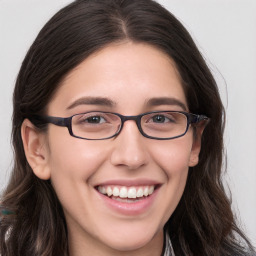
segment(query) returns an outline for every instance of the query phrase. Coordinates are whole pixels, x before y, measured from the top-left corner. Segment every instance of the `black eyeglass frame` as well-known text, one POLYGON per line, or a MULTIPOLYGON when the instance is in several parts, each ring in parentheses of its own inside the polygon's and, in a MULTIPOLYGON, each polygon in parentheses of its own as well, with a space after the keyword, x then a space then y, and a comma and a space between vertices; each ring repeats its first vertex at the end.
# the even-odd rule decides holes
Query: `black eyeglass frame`
POLYGON ((70 135, 73 137, 81 139, 90 140, 104 140, 112 138, 118 136, 122 130, 124 123, 125 122, 129 120, 134 120, 135 121, 140 132, 143 136, 150 139, 163 140, 169 140, 177 138, 184 136, 187 132, 190 124, 196 124, 202 121, 209 121, 208 117, 204 115, 195 114, 182 111, 157 111, 147 112, 139 115, 131 116, 125 116, 118 113, 111 112, 97 111, 91 111, 89 112, 81 113, 73 115, 69 117, 64 118, 60 117, 48 116, 44 116, 36 115, 30 118, 30 121, 39 122, 42 124, 45 124, 50 123, 59 126, 63 127, 67 127, 70 135), (98 112, 106 114, 113 114, 119 117, 121 121, 121 125, 119 129, 115 134, 108 137, 103 138, 95 139, 86 138, 75 135, 72 130, 72 119, 74 116, 91 113, 95 113, 93 112, 98 112), (150 136, 145 133, 144 132, 141 126, 141 120, 143 116, 150 114, 154 114, 155 113, 179 113, 185 115, 187 119, 187 124, 185 132, 180 135, 173 137, 166 138, 162 138, 150 136))

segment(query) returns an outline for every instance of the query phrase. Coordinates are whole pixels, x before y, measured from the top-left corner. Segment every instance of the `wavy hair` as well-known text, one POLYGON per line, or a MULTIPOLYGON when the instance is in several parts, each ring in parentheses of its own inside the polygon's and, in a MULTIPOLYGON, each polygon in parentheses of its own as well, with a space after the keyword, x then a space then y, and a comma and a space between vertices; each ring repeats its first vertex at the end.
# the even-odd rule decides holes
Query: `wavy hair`
POLYGON ((181 77, 190 112, 204 114, 210 117, 211 121, 206 128, 202 138, 202 144, 199 164, 190 169, 184 193, 176 209, 166 224, 164 229, 170 234, 175 254, 179 256, 185 255, 212 256, 245 255, 245 250, 239 240, 245 241, 245 246, 252 248, 249 242, 236 224, 231 208, 231 203, 225 193, 222 182, 223 146, 223 134, 225 114, 216 83, 204 60, 188 32, 176 18, 159 4, 151 0, 77 0, 62 9, 50 19, 40 32, 26 55, 18 75, 13 96, 13 120, 12 139, 14 150, 14 165, 9 183, 1 198, 1 205, 10 211, 2 217, 0 227, 0 254, 4 256, 46 256, 57 255, 68 256, 67 229, 63 211, 50 181, 41 180, 35 176, 25 157, 21 136, 21 125, 25 119, 45 112, 48 103, 61 82, 67 74, 91 54, 112 43, 125 41, 140 42, 148 44, 158 48, 174 61, 181 77))

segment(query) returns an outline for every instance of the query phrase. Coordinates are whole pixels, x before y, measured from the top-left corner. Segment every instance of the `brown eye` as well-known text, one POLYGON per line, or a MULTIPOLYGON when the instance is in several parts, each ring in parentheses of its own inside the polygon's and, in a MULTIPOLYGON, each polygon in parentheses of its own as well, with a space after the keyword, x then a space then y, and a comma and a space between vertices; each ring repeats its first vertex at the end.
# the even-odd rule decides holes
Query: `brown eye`
POLYGON ((166 117, 163 115, 157 115, 152 118, 153 122, 158 123, 162 123, 166 122, 166 117))
POLYGON ((165 123, 171 123, 175 122, 175 120, 172 115, 168 114, 169 115, 165 114, 167 115, 163 114, 156 114, 158 115, 153 115, 155 116, 151 117, 152 121, 150 122, 156 123, 160 123, 158 124, 165 123))
POLYGON ((99 116, 92 116, 84 120, 87 121, 85 122, 97 124, 105 122, 105 119, 103 117, 99 116))

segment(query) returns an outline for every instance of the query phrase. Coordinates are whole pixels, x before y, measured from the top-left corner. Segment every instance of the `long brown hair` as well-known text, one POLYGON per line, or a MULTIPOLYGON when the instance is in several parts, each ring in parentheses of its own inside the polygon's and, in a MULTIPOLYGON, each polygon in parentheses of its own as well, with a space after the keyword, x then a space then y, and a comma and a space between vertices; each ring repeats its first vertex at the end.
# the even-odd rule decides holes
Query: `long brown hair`
POLYGON ((0 229, 0 254, 4 256, 32 256, 68 255, 67 232, 65 220, 62 208, 52 187, 51 182, 38 179, 34 174, 25 157, 20 131, 23 120, 37 114, 43 114, 52 96, 65 76, 88 56, 109 44, 120 41, 129 40, 135 42, 142 42, 155 46, 175 61, 181 77, 190 112, 204 114, 212 118, 203 135, 199 165, 190 169, 186 187, 180 203, 166 224, 165 229, 170 235, 174 249, 176 255, 216 256, 221 255, 245 255, 245 251, 239 241, 244 240, 247 247, 251 246, 236 224, 231 209, 230 202, 224 191, 222 182, 224 111, 216 83, 204 60, 187 31, 175 17, 157 3, 151 0, 77 0, 61 10, 44 26, 29 50, 23 62, 17 79, 13 97, 13 123, 12 138, 14 150, 14 165, 10 181, 1 199, 1 204, 10 211, 8 215, 2 217, 0 229))

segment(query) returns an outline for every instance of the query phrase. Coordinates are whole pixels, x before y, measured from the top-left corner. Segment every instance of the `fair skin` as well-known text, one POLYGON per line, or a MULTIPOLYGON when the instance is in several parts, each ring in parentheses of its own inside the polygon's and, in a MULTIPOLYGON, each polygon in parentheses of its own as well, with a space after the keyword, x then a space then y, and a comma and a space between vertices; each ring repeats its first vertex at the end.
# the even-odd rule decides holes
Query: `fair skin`
MULTIPOLYGON (((75 138, 69 135, 67 128, 49 124, 46 134, 39 131, 26 119, 22 126, 22 136, 27 159, 35 174, 42 179, 51 179, 52 184, 63 207, 68 229, 70 256, 95 255, 101 256, 126 255, 161 255, 164 237, 163 228, 178 204, 184 190, 189 167, 194 166, 198 163, 198 157, 200 149, 200 135, 202 130, 198 129, 198 135, 196 140, 191 127, 185 136, 172 140, 160 140, 149 139, 142 136, 133 120, 125 122, 123 129, 117 137, 111 139, 99 141, 90 141, 75 138), (106 188, 136 187, 136 189, 155 186, 153 194, 148 197, 146 203, 142 203, 144 198, 138 203, 117 201, 101 194, 97 189, 99 185, 106 188)), ((90 56, 77 67, 69 73, 62 83, 47 107, 47 115, 65 117, 89 111, 107 111, 119 113, 123 115, 137 115, 149 111, 166 110, 189 111, 178 73, 173 62, 167 56, 157 49, 149 45, 126 42, 118 44, 111 45, 90 56), (93 102, 88 103, 88 97, 108 99, 112 104, 93 102), (158 98, 171 98, 183 104, 177 104, 170 100, 152 105, 152 100, 158 98), (77 100, 87 97, 87 102, 77 100)))

